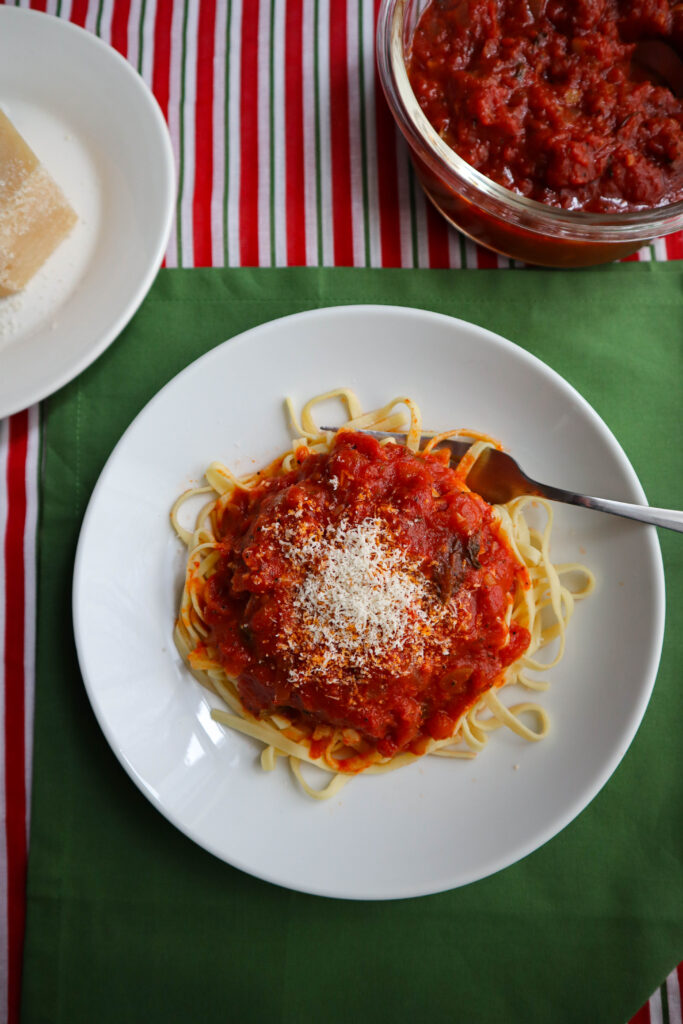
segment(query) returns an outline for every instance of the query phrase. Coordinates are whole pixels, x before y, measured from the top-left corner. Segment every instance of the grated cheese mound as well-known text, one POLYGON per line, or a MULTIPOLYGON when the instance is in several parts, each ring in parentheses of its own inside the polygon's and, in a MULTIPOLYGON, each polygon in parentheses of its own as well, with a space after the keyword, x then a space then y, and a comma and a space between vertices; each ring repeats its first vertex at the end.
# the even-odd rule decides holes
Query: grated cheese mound
MULTIPOLYGON (((344 672, 350 668, 361 673, 382 664, 387 668, 398 654, 420 657, 433 634, 434 625, 454 616, 455 610, 442 602, 434 586, 420 570, 419 562, 394 542, 385 521, 367 518, 354 525, 343 520, 311 535, 297 536, 289 532, 281 541, 282 550, 301 578, 294 589, 293 604, 299 619, 301 644, 299 651, 305 666, 289 671, 292 680, 319 670, 344 672)), ((448 644, 442 636, 437 645, 442 655, 448 652, 448 644)))

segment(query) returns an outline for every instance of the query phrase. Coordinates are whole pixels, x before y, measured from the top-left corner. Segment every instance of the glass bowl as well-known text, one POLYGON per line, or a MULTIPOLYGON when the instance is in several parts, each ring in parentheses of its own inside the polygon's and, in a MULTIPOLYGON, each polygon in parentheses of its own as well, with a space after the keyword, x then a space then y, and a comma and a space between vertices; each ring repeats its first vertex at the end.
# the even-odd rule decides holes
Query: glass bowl
POLYGON ((608 262, 631 255, 650 240, 683 229, 683 201, 654 209, 612 214, 594 214, 551 207, 517 194, 489 179, 457 155, 438 135, 421 109, 409 81, 406 66, 412 35, 420 15, 429 0, 382 0, 378 18, 377 55, 380 79, 393 116, 409 144, 416 173, 427 196, 438 210, 453 226, 476 242, 503 255, 529 263, 557 267, 580 267, 608 262))

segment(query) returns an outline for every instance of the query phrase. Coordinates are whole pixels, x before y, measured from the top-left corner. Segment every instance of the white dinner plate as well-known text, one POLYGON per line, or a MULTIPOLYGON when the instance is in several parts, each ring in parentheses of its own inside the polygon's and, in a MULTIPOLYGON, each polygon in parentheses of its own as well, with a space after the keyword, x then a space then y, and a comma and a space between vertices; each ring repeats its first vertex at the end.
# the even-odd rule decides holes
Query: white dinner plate
POLYGON ((174 649, 172 631, 184 574, 185 552, 169 525, 169 510, 177 494, 201 479, 206 465, 218 458, 242 473, 269 461, 289 443, 282 396, 290 395, 298 407, 309 397, 343 384, 355 389, 368 410, 406 391, 420 404, 427 427, 476 427, 501 439, 535 478, 614 498, 643 503, 644 493, 621 447, 595 412, 562 378, 524 350, 480 328, 449 317, 405 308, 359 306, 324 309, 276 320, 217 347, 183 371, 152 399, 126 432, 105 466, 86 512, 76 558, 73 601, 76 644, 88 695, 105 736, 128 773, 157 809, 194 841, 229 863, 259 877, 301 891, 344 898, 393 899, 442 891, 479 879, 509 865, 550 839, 590 802, 620 762, 644 714, 656 675, 663 634, 664 585, 660 552, 654 528, 576 508, 557 506, 553 553, 556 561, 584 560, 598 575, 597 593, 576 607, 563 663, 549 674, 553 686, 541 699, 552 717, 552 732, 542 743, 530 744, 501 729, 475 761, 424 760, 390 774, 355 778, 329 802, 315 802, 299 790, 283 760, 268 774, 259 769, 259 743, 217 725, 209 716, 214 700, 189 674, 174 649))
POLYGON ((19 295, 0 299, 0 417, 21 409, 55 391, 83 370, 116 338, 145 297, 161 262, 170 230, 175 191, 173 154, 166 124, 154 97, 131 65, 94 35, 63 20, 38 12, 0 5, 0 106, 64 191, 79 218, 74 229, 19 295))

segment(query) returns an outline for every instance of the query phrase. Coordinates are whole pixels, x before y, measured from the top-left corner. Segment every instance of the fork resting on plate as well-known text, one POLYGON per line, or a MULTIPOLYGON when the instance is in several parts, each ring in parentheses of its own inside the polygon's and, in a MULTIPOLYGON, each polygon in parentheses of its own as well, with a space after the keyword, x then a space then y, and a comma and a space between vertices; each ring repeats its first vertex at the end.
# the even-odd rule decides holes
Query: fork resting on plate
MULTIPOLYGON (((488 447, 480 455, 470 470, 466 480, 468 487, 480 495, 491 504, 501 504, 523 495, 534 495, 651 524, 683 533, 683 511, 664 509, 589 496, 535 481, 525 474, 510 454, 488 447)), ((456 460, 462 457, 471 446, 471 442, 454 439, 446 439, 439 442, 439 446, 449 448, 456 460)), ((392 438, 397 441, 405 442, 406 434, 367 430, 360 431, 378 439, 392 438)), ((337 428, 323 427, 322 430, 334 430, 337 428)))

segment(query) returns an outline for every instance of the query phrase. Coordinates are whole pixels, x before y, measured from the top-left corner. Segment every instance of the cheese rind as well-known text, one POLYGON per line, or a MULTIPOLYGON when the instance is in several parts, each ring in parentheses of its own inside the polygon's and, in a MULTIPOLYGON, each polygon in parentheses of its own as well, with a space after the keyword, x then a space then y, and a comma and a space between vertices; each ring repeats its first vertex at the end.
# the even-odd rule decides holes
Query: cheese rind
POLYGON ((0 109, 0 297, 21 291, 45 261, 70 232, 77 220, 76 215, 59 187, 42 165, 36 155, 0 109))

